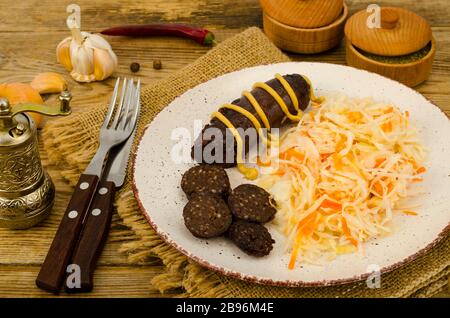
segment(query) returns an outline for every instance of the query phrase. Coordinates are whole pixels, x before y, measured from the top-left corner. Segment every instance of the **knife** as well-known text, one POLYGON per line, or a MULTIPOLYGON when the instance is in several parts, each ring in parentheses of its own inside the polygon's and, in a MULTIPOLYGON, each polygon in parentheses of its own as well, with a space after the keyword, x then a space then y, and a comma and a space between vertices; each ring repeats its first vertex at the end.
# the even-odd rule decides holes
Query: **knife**
POLYGON ((59 226, 57 231, 36 279, 36 285, 43 289, 58 293, 63 283, 67 268, 80 235, 86 215, 104 171, 105 161, 113 147, 126 142, 134 131, 139 111, 140 80, 136 87, 133 80, 124 79, 119 102, 118 93, 121 80, 117 79, 108 109, 100 129, 99 140, 99 146, 94 156, 88 166, 80 177, 59 226))
POLYGON ((110 229, 111 221, 114 209, 114 198, 116 190, 120 188, 124 183, 127 173, 128 162, 135 135, 135 130, 124 145, 114 148, 111 152, 111 162, 106 168, 102 179, 99 183, 98 187, 85 219, 79 241, 75 248, 69 268, 74 271, 66 277, 65 288, 67 292, 90 292, 93 288, 93 277, 97 261, 103 248, 110 229), (79 275, 72 275, 78 273, 79 275))

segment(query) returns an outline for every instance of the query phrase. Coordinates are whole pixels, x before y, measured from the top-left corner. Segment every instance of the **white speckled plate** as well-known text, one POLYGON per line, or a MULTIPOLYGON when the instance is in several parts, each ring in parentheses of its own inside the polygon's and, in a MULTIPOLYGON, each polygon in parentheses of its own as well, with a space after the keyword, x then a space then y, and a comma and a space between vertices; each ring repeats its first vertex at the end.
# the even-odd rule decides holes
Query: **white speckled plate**
MULTIPOLYGON (((321 63, 299 63, 291 62, 250 68, 224 75, 193 88, 175 100, 162 111, 147 128, 139 144, 134 163, 134 191, 142 212, 161 237, 184 254, 205 266, 238 278, 263 283, 290 286, 313 286, 337 284, 359 280, 367 277, 368 269, 373 270, 372 264, 379 266, 382 272, 394 269, 428 250, 450 231, 450 121, 440 109, 414 90, 378 75, 348 67, 321 63), (270 80, 277 73, 285 74, 296 73, 308 75, 318 95, 338 91, 353 97, 372 97, 376 100, 393 103, 402 109, 410 112, 411 118, 418 128, 424 144, 428 148, 429 157, 423 185, 425 192, 417 217, 395 215, 395 233, 388 237, 371 241, 365 244, 366 252, 364 257, 356 253, 343 255, 323 266, 305 265, 299 266, 294 270, 287 270, 289 255, 284 253, 282 247, 284 238, 269 226, 276 243, 270 255, 261 259, 248 256, 224 238, 203 240, 193 237, 183 225, 182 210, 187 201, 179 186, 182 174, 193 164, 176 164, 171 160, 170 151, 177 141, 171 138, 172 130, 182 127, 188 129, 194 141, 194 120, 209 121, 210 115, 220 105, 238 98, 242 91, 250 88, 254 82, 270 80)), ((235 168, 227 170, 233 187, 245 181, 235 168)))

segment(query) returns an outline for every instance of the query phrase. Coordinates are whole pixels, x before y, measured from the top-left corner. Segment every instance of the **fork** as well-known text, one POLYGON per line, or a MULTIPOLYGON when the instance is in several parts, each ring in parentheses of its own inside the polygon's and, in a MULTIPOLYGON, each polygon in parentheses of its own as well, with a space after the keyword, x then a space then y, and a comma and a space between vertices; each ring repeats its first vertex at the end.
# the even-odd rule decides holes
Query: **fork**
POLYGON ((133 84, 133 80, 130 80, 127 87, 127 78, 123 82, 119 105, 116 111, 114 106, 117 98, 120 78, 116 82, 115 87, 109 108, 106 114, 105 119, 100 129, 99 143, 99 147, 95 155, 85 170, 85 174, 91 174, 100 176, 99 171, 101 172, 107 155, 112 147, 122 143, 131 135, 138 116, 137 107, 134 107, 134 114, 130 121, 127 121, 128 114, 131 105, 132 99, 136 94, 133 94, 135 88, 133 84), (115 114, 113 121, 111 122, 114 112, 115 114), (127 124, 131 121, 131 125, 127 124))
POLYGON ((80 177, 54 238, 36 281, 37 287, 54 292, 59 292, 66 272, 76 272, 77 268, 67 268, 74 248, 78 240, 86 213, 89 207, 104 169, 105 162, 111 149, 127 140, 133 132, 138 116, 139 108, 137 104, 139 100, 139 82, 136 88, 133 80, 124 79, 118 103, 117 99, 119 94, 120 78, 118 77, 104 121, 100 129, 99 146, 96 153, 84 172, 80 177))

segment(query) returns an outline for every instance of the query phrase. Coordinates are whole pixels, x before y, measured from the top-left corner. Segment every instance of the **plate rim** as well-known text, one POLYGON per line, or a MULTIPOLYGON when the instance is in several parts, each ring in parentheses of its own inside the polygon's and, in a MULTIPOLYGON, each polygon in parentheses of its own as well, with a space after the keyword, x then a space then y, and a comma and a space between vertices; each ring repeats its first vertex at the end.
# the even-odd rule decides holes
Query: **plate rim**
MULTIPOLYGON (((396 81, 379 74, 345 65, 319 62, 301 62, 291 61, 286 62, 266 64, 243 68, 235 71, 226 73, 212 78, 193 87, 176 97, 167 105, 159 111, 151 121, 147 123, 141 135, 140 135, 131 159, 131 167, 132 179, 131 183, 133 194, 138 204, 139 210, 146 220, 162 240, 190 259, 204 267, 224 275, 244 281, 264 285, 286 287, 313 287, 336 286, 366 280, 372 273, 367 273, 347 278, 328 280, 324 280, 311 282, 298 280, 276 280, 268 278, 259 277, 255 275, 245 274, 235 271, 227 269, 219 265, 213 264, 208 261, 189 252, 170 238, 168 234, 158 228, 157 224, 153 221, 148 212, 142 204, 136 184, 135 178, 136 160, 142 140, 154 119, 159 115, 159 113, 176 100, 190 91, 205 83, 229 74, 241 72, 241 71, 261 67, 293 63, 298 64, 322 64, 351 69, 377 76, 381 78, 401 85, 412 92, 421 96, 440 111, 450 122, 450 119, 443 110, 427 97, 414 89, 396 81)), ((415 253, 395 263, 380 269, 380 274, 383 275, 399 268, 415 260, 424 255, 433 248, 450 234, 450 221, 433 241, 415 253)))

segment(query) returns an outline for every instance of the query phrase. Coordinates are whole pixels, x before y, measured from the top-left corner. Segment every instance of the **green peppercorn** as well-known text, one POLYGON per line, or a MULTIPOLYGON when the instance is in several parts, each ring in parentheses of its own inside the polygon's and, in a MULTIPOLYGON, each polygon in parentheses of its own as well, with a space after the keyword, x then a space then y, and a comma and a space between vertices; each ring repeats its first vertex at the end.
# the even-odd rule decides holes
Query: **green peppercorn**
POLYGON ((138 72, 140 69, 140 64, 136 62, 132 62, 134 63, 131 63, 130 68, 130 70, 134 73, 138 72))

